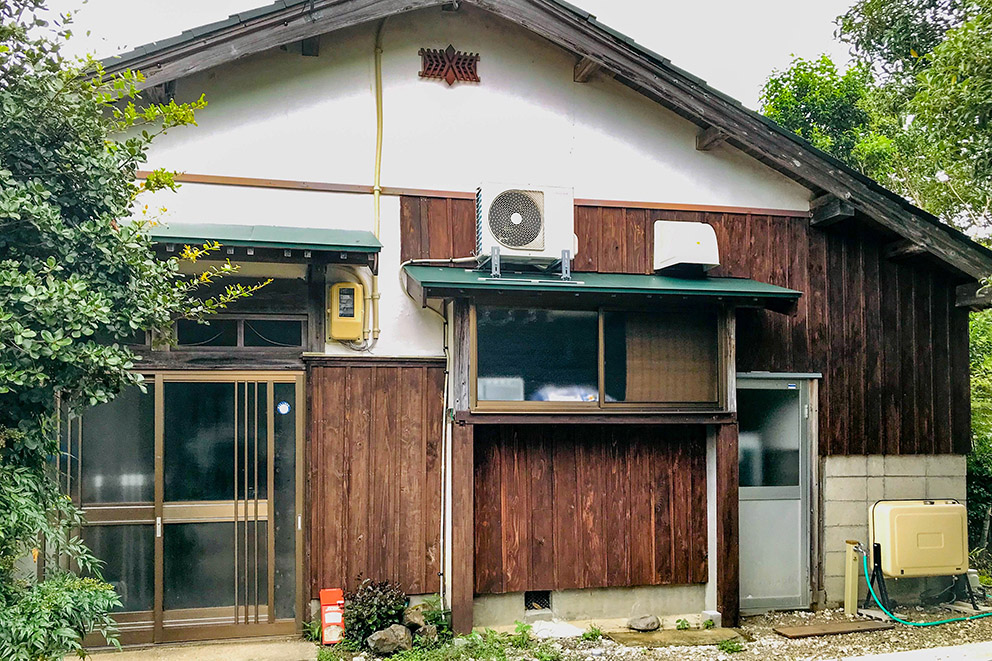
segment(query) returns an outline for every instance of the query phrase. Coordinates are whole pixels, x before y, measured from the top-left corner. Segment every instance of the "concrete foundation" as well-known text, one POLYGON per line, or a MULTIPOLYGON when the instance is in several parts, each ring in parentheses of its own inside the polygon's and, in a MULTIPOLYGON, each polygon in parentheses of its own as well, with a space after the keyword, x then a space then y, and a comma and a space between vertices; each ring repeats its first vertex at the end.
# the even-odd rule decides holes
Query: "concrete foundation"
POLYGON ((697 619, 705 607, 705 585, 680 585, 676 586, 644 586, 625 588, 602 588, 553 591, 551 595, 551 611, 525 611, 524 593, 476 596, 474 603, 474 627, 498 627, 529 619, 530 613, 545 619, 552 617, 564 620, 609 620, 643 614, 655 614, 664 619, 682 617, 697 619))
MULTIPOLYGON (((871 455, 867 456, 832 456, 821 459, 820 525, 819 531, 822 553, 820 566, 821 604, 830 607, 843 602, 845 542, 848 538, 868 543, 868 518, 871 505, 882 499, 953 499, 966 502, 966 461, 963 455, 918 455, 910 456, 871 455)), ((950 579, 906 579, 886 581, 891 596, 902 603, 912 603, 923 589, 941 589, 950 579)), ((863 578, 860 582, 862 597, 867 592, 863 578)))

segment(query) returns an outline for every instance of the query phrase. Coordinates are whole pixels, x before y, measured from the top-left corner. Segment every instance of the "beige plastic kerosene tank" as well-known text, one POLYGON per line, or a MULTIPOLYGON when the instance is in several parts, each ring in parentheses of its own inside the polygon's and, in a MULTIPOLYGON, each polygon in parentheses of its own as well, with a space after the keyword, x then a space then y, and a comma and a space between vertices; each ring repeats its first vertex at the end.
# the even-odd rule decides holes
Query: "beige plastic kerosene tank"
POLYGON ((965 506, 953 500, 919 500, 915 501, 879 501, 872 507, 870 519, 870 537, 873 543, 881 544, 881 566, 885 575, 893 577, 916 577, 957 575, 968 572, 967 512, 965 506))

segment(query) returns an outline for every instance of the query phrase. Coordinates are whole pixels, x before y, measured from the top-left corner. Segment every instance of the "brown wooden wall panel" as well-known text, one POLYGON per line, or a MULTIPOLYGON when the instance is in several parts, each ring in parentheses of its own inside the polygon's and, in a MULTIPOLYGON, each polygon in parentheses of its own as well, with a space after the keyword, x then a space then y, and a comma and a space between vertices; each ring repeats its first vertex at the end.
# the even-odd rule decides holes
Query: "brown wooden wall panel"
POLYGON ((398 581, 409 594, 437 593, 439 586, 440 487, 443 361, 437 363, 320 365, 312 366, 308 373, 310 404, 310 570, 311 592, 314 599, 322 587, 354 588, 360 578, 398 581))
MULTIPOLYGON (((613 207, 576 206, 574 219, 579 249, 572 267, 576 271, 648 273, 652 270, 654 220, 709 222, 717 236, 722 264, 711 274, 751 278, 805 292, 793 317, 761 310, 738 310, 736 341, 748 351, 738 351, 738 371, 817 372, 824 374, 819 390, 819 439, 821 454, 897 454, 964 453, 970 449, 970 409, 968 363, 968 312, 954 307, 956 279, 924 260, 893 261, 884 255, 888 239, 862 226, 812 228, 808 217, 613 207)), ((407 237, 429 233, 422 217, 429 198, 403 198, 403 258, 439 255, 407 237)), ((446 246, 450 236, 468 236, 475 230, 471 201, 441 199, 450 227, 435 232, 446 246)), ((441 256, 465 256, 452 243, 452 251, 441 256)))
POLYGON ((705 426, 570 425, 475 425, 475 592, 481 594, 577 588, 700 583, 707 581, 705 426))

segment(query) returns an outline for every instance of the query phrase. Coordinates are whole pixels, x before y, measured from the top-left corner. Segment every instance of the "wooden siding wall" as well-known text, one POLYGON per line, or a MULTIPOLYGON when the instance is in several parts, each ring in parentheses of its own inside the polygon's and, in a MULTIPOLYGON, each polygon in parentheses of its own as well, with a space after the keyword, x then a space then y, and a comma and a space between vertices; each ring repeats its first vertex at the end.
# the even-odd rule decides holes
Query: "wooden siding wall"
MULTIPOLYGON (((815 229, 806 217, 609 207, 576 206, 575 220, 579 248, 573 267, 576 271, 649 273, 652 266, 654 220, 702 221, 714 226, 723 264, 711 274, 747 277, 804 291, 796 314, 790 317, 767 311, 743 310, 738 312, 737 342, 749 350, 738 354, 738 371, 821 372, 819 438, 821 455, 966 453, 970 448, 970 412, 968 373, 968 312, 955 307, 955 283, 947 273, 923 261, 895 261, 885 257, 885 239, 860 226, 815 229)), ((404 258, 463 256, 470 243, 464 238, 456 246, 450 237, 467 237, 475 230, 470 200, 411 198, 401 201, 401 221, 404 258), (452 245, 450 253, 436 247, 452 245)))
POLYGON ((310 574, 312 598, 324 587, 354 588, 361 578, 398 581, 406 592, 414 595, 439 591, 440 521, 440 446, 442 415, 443 361, 426 364, 354 364, 347 366, 314 365, 309 369, 310 415, 310 574))
POLYGON ((705 426, 565 425, 476 425, 475 430, 475 590, 478 594, 620 586, 700 583, 707 581, 707 552, 705 426))

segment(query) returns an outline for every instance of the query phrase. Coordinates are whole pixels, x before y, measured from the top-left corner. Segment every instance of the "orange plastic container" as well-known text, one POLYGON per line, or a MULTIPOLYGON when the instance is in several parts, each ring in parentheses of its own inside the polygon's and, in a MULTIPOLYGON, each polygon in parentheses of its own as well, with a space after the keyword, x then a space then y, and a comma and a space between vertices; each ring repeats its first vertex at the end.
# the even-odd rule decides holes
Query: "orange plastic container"
POLYGON ((322 645, 329 645, 338 643, 343 639, 344 627, 343 615, 344 611, 344 599, 343 590, 339 588, 322 589, 319 594, 320 600, 322 631, 322 645))

